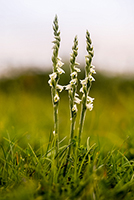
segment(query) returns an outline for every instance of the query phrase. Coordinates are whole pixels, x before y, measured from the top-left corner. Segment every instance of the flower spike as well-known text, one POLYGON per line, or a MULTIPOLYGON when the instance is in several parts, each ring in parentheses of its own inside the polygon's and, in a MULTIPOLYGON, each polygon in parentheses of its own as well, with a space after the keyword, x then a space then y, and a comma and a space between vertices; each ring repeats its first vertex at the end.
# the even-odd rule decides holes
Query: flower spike
MULTIPOLYGON (((60 41, 61 41, 60 37, 60 33, 59 28, 57 14, 53 22, 54 39, 55 39, 52 43, 54 44, 53 49, 52 61, 53 65, 53 73, 49 75, 50 79, 48 82, 51 88, 51 93, 53 106, 54 112, 54 129, 53 133, 55 133, 54 135, 56 139, 56 146, 55 144, 56 150, 56 154, 57 156, 59 152, 59 140, 58 123, 58 106, 60 98, 58 93, 62 91, 64 87, 58 84, 58 83, 60 79, 60 75, 63 73, 65 73, 63 69, 61 68, 64 64, 59 57, 59 53, 60 41)), ((58 156, 57 157, 57 168, 58 166, 58 156)))
POLYGON ((84 122, 86 110, 89 109, 91 111, 93 109, 93 105, 92 103, 94 99, 88 96, 90 91, 91 86, 93 81, 95 81, 94 77, 91 75, 96 73, 95 71, 95 67, 92 65, 91 64, 94 53, 90 36, 89 32, 87 30, 86 35, 86 41, 87 45, 86 48, 88 55, 85 56, 86 65, 85 68, 85 78, 84 80, 80 80, 80 82, 82 86, 80 89, 80 92, 82 92, 82 103, 81 114, 79 126, 79 146, 80 146, 82 130, 84 122))

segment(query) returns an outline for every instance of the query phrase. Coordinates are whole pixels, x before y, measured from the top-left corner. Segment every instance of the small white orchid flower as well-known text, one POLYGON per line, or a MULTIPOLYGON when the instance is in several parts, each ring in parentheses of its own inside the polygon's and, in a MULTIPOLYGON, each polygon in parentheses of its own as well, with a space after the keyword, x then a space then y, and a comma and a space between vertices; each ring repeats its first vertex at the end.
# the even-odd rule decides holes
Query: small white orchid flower
POLYGON ((57 59, 59 61, 63 60, 58 56, 57 59))
POLYGON ((57 75, 56 72, 53 72, 53 73, 49 75, 50 79, 56 79, 57 75))
POLYGON ((70 82, 71 85, 75 85, 77 83, 77 79, 75 78, 74 80, 73 78, 70 82))
POLYGON ((89 103, 87 105, 86 103, 87 110, 88 108, 91 112, 93 108, 93 104, 89 103))
POLYGON ((90 75, 88 77, 90 81, 95 81, 94 77, 90 75))
POLYGON ((80 104, 81 100, 79 98, 75 97, 74 98, 74 102, 78 104, 80 104))
POLYGON ((95 66, 93 65, 91 65, 91 68, 95 69, 95 66))
POLYGON ((77 76, 77 72, 75 71, 70 74, 71 78, 76 78, 77 76))
POLYGON ((57 67, 57 70, 59 74, 65 73, 65 71, 59 67, 57 67))
POLYGON ((75 97, 78 97, 80 95, 76 93, 75 92, 75 97))
POLYGON ((57 83, 57 87, 56 85, 57 89, 59 89, 59 93, 60 91, 61 93, 64 88, 64 86, 62 86, 58 84, 57 83))
POLYGON ((81 80, 80 79, 80 83, 83 85, 86 85, 87 83, 87 76, 85 79, 81 80))
POLYGON ((78 112, 76 111, 78 111, 77 106, 75 103, 72 109, 72 111, 78 112))
POLYGON ((87 101, 88 103, 92 103, 94 100, 94 98, 87 96, 87 101))
POLYGON ((79 68, 75 67, 74 66, 74 70, 77 72, 81 72, 81 70, 79 68))
POLYGON ((60 98, 59 97, 57 93, 54 97, 54 101, 55 103, 58 102, 60 98))
POLYGON ((76 62, 75 61, 75 65, 80 65, 80 63, 76 62))
POLYGON ((80 90, 81 93, 84 93, 83 87, 81 87, 80 90))
POLYGON ((56 67, 59 68, 57 67, 61 67, 65 64, 61 61, 61 58, 57 58, 58 61, 56 67))
POLYGON ((51 78, 48 82, 51 87, 52 87, 52 81, 51 78))
POLYGON ((70 90, 72 87, 71 83, 70 85, 69 83, 66 87, 65 85, 65 90, 70 90))
POLYGON ((96 74, 96 73, 95 69, 91 68, 90 69, 90 73, 96 74))

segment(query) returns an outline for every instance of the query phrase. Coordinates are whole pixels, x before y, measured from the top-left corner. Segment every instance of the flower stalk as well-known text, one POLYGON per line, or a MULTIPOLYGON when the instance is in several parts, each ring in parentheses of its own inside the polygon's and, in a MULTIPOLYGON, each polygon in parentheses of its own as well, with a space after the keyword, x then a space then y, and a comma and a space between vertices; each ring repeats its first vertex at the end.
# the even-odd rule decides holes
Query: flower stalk
MULTIPOLYGON (((62 67, 64 63, 61 62, 61 58, 58 57, 60 44, 60 33, 59 29, 57 16, 56 15, 53 24, 54 36, 55 40, 52 42, 54 43, 53 50, 52 60, 53 66, 53 73, 49 75, 50 78, 48 82, 51 88, 51 93, 53 106, 54 112, 54 131, 53 131, 56 141, 56 155, 58 155, 59 150, 59 139, 58 122, 58 106, 60 98, 59 95, 59 91, 60 93, 63 89, 63 86, 59 85, 58 83, 60 79, 60 75, 65 72, 64 71, 61 67, 62 67)), ((57 157, 57 167, 58 165, 58 156, 57 157)))
MULTIPOLYGON (((79 71, 80 73, 80 69, 75 66, 79 65, 80 64, 76 62, 76 58, 78 54, 78 43, 77 36, 75 36, 74 40, 74 44, 72 48, 72 52, 70 58, 70 69, 71 75, 70 73, 71 79, 69 83, 66 87, 66 90, 68 90, 69 101, 70 113, 70 117, 71 123, 70 130, 69 147, 66 160, 66 162, 67 164, 71 154, 71 149, 72 145, 71 145, 74 135, 76 119, 78 109, 77 108, 77 104, 80 104, 80 100, 81 101, 78 97, 77 90, 78 81, 77 76, 79 71)), ((66 165, 64 169, 64 176, 66 175, 67 165, 66 165)))
POLYGON ((81 112, 79 126, 79 131, 78 142, 78 146, 80 147, 82 132, 86 111, 88 108, 91 111, 93 109, 93 105, 92 103, 94 99, 88 96, 91 88, 92 82, 92 81, 96 81, 95 80, 92 75, 96 73, 95 71, 95 67, 91 64, 94 53, 90 36, 89 32, 87 30, 86 35, 86 41, 87 45, 86 48, 88 55, 85 56, 86 65, 85 68, 85 79, 80 81, 82 86, 80 90, 81 93, 82 91, 82 99, 81 112))
MULTIPOLYGON (((76 58, 78 54, 78 43, 77 36, 75 36, 74 40, 74 44, 72 48, 72 52, 70 58, 70 67, 71 75, 70 73, 71 78, 70 83, 66 86, 66 90, 68 90, 69 101, 70 107, 70 118, 71 122, 70 135, 69 144, 70 144, 73 138, 74 134, 76 118, 78 109, 77 108, 77 104, 80 104, 80 100, 81 101, 78 97, 77 90, 78 80, 77 75, 78 77, 78 72, 80 72, 80 69, 76 67, 80 64, 76 62, 76 58)), ((70 156, 71 150, 71 144, 69 147, 68 157, 70 156)))

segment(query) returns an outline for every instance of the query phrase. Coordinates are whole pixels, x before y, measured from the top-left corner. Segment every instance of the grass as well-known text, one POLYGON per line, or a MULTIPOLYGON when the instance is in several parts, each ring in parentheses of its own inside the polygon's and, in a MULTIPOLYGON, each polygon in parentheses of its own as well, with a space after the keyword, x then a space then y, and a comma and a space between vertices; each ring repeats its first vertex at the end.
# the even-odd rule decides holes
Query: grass
MULTIPOLYGON (((65 162, 66 149, 70 133, 69 110, 69 103, 66 90, 62 92, 59 107, 60 141, 66 137, 60 144, 60 155, 59 153, 60 165, 58 170, 55 163, 55 150, 54 152, 55 139, 51 134, 53 130, 53 114, 50 93, 50 89, 48 85, 48 74, 44 74, 34 75, 36 74, 23 75, 15 79, 1 80, 0 85, 0 161, 0 199, 35 199, 39 200, 44 199, 126 199, 134 199, 134 165, 133 161, 134 155, 134 137, 133 133, 134 127, 134 109, 133 105, 134 93, 134 81, 129 79, 124 79, 120 77, 109 78, 97 73, 91 94, 95 98, 93 111, 87 113, 82 138, 82 145, 79 149, 77 146, 77 140, 76 136, 72 147, 74 152, 68 163, 65 162), (65 164, 69 167, 66 176, 62 176, 65 164)), ((64 85, 68 83, 69 76, 67 73, 60 81, 64 85)), ((82 76, 78 78, 83 79, 83 71, 82 76)), ((76 120, 76 127, 79 122, 76 120)))

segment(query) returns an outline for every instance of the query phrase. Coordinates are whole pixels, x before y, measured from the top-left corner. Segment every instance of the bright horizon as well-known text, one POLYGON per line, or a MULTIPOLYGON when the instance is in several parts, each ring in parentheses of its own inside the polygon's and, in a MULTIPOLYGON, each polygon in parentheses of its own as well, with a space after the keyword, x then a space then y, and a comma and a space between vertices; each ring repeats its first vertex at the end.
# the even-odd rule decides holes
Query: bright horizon
POLYGON ((130 0, 108 0, 110 1, 103 0, 101 1, 97 0, 91 1, 86 0, 80 1, 76 0, 72 1, 71 0, 65 1, 58 0, 56 1, 52 0, 48 1, 38 0, 19 0, 21 1, 13 0, 12 1, 6 0, 7 1, 1 0, 0 11, 0 73, 11 66, 19 67, 20 66, 32 66, 51 67, 52 46, 53 36, 52 24, 56 13, 57 14, 61 33, 61 39, 60 56, 64 62, 69 60, 71 49, 75 35, 78 35, 79 45, 79 53, 77 61, 83 64, 84 62, 84 55, 86 55, 85 44, 85 34, 87 29, 89 30, 93 44, 95 55, 93 59, 93 63, 98 68, 96 69, 123 73, 122 72, 134 73, 134 58, 133 54, 134 50, 134 1, 130 0))

